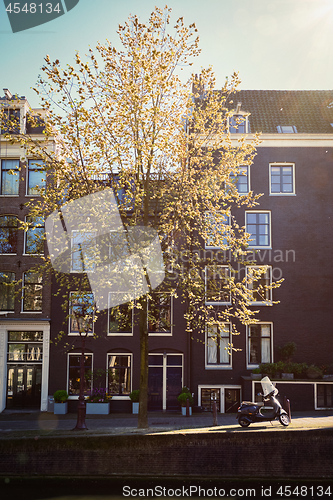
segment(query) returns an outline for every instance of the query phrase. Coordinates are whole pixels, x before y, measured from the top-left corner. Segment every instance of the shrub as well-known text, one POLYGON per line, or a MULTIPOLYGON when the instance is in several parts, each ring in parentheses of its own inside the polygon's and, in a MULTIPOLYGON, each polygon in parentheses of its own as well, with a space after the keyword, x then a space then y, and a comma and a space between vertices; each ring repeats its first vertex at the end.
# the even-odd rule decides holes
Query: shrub
POLYGON ((323 374, 321 369, 318 367, 314 365, 310 365, 312 366, 309 366, 306 372, 307 376, 310 378, 323 378, 323 374))
POLYGON ((177 398, 178 402, 182 405, 180 406, 186 406, 186 402, 188 398, 189 401, 189 404, 192 405, 193 403, 193 398, 189 388, 185 387, 183 387, 181 392, 177 398))
POLYGON ((65 403, 68 399, 68 394, 66 390, 57 390, 53 395, 55 403, 65 403))
POLYGON ((277 370, 277 364, 275 363, 263 363, 259 365, 259 367, 260 373, 270 375, 268 376, 274 377, 277 370))
POLYGON ((130 398, 132 402, 139 402, 139 390, 133 390, 130 394, 130 398))

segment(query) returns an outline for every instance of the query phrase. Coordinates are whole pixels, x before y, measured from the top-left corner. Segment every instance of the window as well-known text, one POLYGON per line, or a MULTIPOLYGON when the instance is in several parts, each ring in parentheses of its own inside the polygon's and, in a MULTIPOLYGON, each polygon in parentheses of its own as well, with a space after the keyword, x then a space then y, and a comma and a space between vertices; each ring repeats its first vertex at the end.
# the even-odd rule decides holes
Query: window
POLYGON ((268 247, 271 245, 270 224, 270 212, 246 212, 246 232, 250 233, 249 246, 252 247, 268 247))
POLYGON ((318 383, 316 386, 317 398, 316 405, 316 409, 323 408, 333 408, 333 384, 329 384, 329 383, 324 384, 318 383))
POLYGON ((130 394, 131 390, 131 355, 127 354, 108 354, 108 393, 114 396, 126 396, 130 394))
POLYGON ((8 344, 7 361, 9 362, 13 361, 34 362, 42 362, 43 352, 43 331, 31 331, 27 332, 17 331, 8 331, 8 344))
POLYGON ((248 365, 258 365, 261 363, 268 363, 272 362, 272 323, 257 323, 248 327, 248 365))
POLYGON ((0 272, 0 311, 7 311, 9 312, 14 311, 14 305, 15 283, 15 272, 0 272))
POLYGON ((1 180, 0 195, 19 195, 19 159, 2 159, 1 162, 1 180))
POLYGON ((270 195, 282 195, 295 194, 294 169, 294 164, 285 164, 281 165, 277 164, 270 164, 270 195))
POLYGON ((213 215, 212 213, 206 211, 205 216, 205 230, 207 235, 205 241, 205 248, 221 248, 221 244, 226 247, 228 246, 227 233, 228 229, 230 226, 230 217, 222 213, 217 213, 213 215), (222 241, 220 240, 222 236, 222 241))
POLYGON ((113 334, 132 335, 133 312, 133 308, 130 307, 129 304, 123 304, 116 307, 109 309, 109 329, 108 334, 113 334))
POLYGON ((268 267, 265 273, 261 275, 259 279, 255 279, 255 270, 260 268, 257 266, 247 266, 246 269, 247 281, 247 285, 250 290, 253 290, 252 295, 252 304, 266 304, 272 301, 272 290, 265 288, 271 284, 271 276, 272 268, 268 267))
POLYGON ((0 254, 16 254, 17 250, 18 221, 18 217, 11 215, 0 216, 0 254))
POLYGON ((88 334, 93 332, 94 318, 94 297, 92 293, 80 294, 74 292, 70 292, 69 331, 70 334, 88 334))
MULTIPOLYGON (((68 356, 68 363, 69 367, 68 372, 68 394, 71 396, 75 395, 79 395, 80 391, 80 360, 81 356, 78 354, 74 354, 70 353, 68 356)), ((92 354, 84 354, 84 394, 87 395, 92 388, 92 382, 91 378, 92 370, 92 354)))
POLYGON ((276 127, 278 128, 277 129, 278 133, 297 133, 297 131, 296 126, 292 125, 280 125, 276 127))
POLYGON ((36 273, 32 272, 25 272, 23 276, 23 281, 24 285, 23 290, 23 312, 42 311, 42 276, 36 273))
POLYGON ((94 270, 95 258, 95 253, 94 251, 96 247, 95 240, 96 242, 96 233, 88 231, 72 231, 72 239, 71 268, 71 272, 76 272, 80 273, 94 270))
POLYGON ((238 175, 233 175, 233 174, 230 176, 233 181, 235 184, 237 191, 241 194, 245 194, 249 193, 250 189, 250 185, 249 172, 250 171, 249 166, 240 166, 238 175))
POLYGON ((20 109, 8 108, 4 108, 6 109, 2 109, 3 113, 2 117, 1 130, 1 134, 10 133, 14 133, 16 134, 20 132, 20 109))
POLYGON ((29 160, 28 165, 27 193, 29 195, 38 195, 41 189, 45 189, 46 179, 46 174, 44 166, 42 160, 29 160))
POLYGON ((206 336, 207 334, 206 345, 206 368, 212 368, 231 367, 232 362, 230 346, 231 344, 231 324, 225 324, 221 330, 217 325, 207 327, 206 336))
POLYGON ((149 333, 156 334, 167 334, 171 335, 171 297, 170 293, 156 292, 152 294, 152 300, 149 300, 148 307, 148 329, 149 333))
POLYGON ((44 221, 43 217, 38 217, 33 220, 32 217, 27 217, 26 220, 29 224, 29 228, 25 235, 25 254, 44 254, 44 221))
POLYGON ((230 270, 228 266, 207 266, 205 270, 206 286, 206 304, 213 304, 217 305, 222 304, 230 304, 231 302, 229 281, 230 277, 230 270))
POLYGON ((238 114, 236 113, 229 117, 229 132, 232 133, 236 133, 241 134, 250 133, 250 125, 248 119, 248 115, 244 114, 238 114))

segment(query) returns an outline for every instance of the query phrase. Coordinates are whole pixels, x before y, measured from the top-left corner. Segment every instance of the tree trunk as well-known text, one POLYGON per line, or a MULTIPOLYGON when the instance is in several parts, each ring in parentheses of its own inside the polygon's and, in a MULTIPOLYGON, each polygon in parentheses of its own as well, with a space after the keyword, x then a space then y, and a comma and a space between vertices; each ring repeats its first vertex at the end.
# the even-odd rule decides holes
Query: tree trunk
POLYGON ((140 300, 141 304, 139 325, 140 333, 140 390, 139 405, 138 428, 144 429, 149 427, 148 424, 148 355, 149 351, 148 340, 147 308, 147 297, 145 296, 140 300))

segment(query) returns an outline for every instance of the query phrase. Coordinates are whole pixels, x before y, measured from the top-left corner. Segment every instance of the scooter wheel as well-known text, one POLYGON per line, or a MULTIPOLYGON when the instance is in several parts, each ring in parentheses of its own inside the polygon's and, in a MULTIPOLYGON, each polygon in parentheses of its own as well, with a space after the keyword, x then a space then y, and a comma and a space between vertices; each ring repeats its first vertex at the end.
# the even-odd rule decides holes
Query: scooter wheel
POLYGON ((283 414, 280 415, 279 418, 280 423, 284 426, 288 426, 290 424, 290 420, 288 415, 283 413, 283 414))
POLYGON ((246 418, 242 417, 241 418, 240 416, 239 421, 240 426, 244 427, 248 427, 250 424, 250 423, 246 418))

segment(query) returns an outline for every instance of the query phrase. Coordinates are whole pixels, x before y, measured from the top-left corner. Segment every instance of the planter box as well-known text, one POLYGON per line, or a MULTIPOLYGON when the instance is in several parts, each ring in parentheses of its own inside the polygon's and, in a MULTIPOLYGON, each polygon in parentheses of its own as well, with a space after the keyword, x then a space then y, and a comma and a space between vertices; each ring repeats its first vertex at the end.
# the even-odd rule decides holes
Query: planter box
POLYGON ((68 404, 67 402, 63 403, 58 403, 54 402, 54 414, 61 415, 67 414, 68 410, 68 404))
POLYGON ((105 414, 109 414, 110 412, 110 404, 109 402, 105 403, 91 403, 87 402, 86 405, 86 414, 90 415, 105 414))
POLYGON ((139 402, 132 402, 132 414, 138 414, 139 412, 139 402))
POLYGON ((282 373, 281 376, 282 379, 294 379, 294 374, 292 373, 282 373))
POLYGON ((252 373, 251 374, 251 378, 254 380, 261 380, 262 378, 262 374, 252 373))
MULTIPOLYGON (((184 416, 186 416, 186 407, 181 407, 183 417, 184 416)), ((192 413, 192 408, 190 405, 189 410, 189 414, 191 417, 192 413)))

